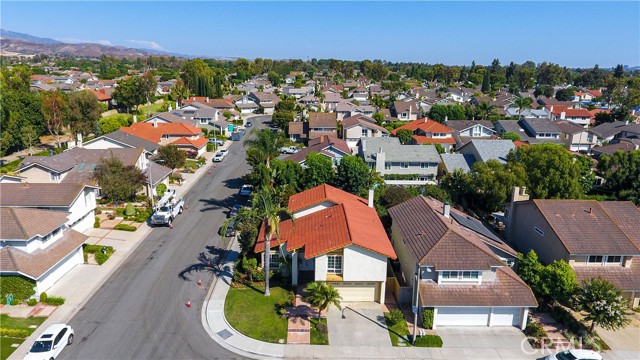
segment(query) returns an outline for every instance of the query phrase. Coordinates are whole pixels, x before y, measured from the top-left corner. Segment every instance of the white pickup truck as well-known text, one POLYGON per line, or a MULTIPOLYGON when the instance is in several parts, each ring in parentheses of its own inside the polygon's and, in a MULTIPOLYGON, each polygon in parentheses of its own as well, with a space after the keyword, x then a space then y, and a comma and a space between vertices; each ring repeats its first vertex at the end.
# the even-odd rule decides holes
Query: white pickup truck
POLYGON ((280 152, 286 154, 293 154, 298 152, 299 151, 298 147, 294 146, 290 146, 286 147, 282 147, 280 148, 280 152))
POLYGON ((171 226, 173 221, 177 215, 183 213, 184 201, 182 198, 178 198, 175 191, 168 190, 165 194, 159 201, 151 218, 150 223, 152 227, 156 225, 164 225, 171 226))

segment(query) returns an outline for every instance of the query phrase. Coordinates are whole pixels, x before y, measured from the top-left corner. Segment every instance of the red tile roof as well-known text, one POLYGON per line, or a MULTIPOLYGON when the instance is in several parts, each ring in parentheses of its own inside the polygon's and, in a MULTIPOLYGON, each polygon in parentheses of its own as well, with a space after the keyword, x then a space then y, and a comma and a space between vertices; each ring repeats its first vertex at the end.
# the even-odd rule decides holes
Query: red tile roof
POLYGON ((204 137, 201 137, 195 140, 184 137, 182 137, 170 143, 172 144, 180 146, 185 146, 185 145, 194 147, 198 149, 200 149, 206 145, 208 141, 208 139, 204 137))
POLYGON ((401 129, 405 129, 413 131, 419 129, 425 132, 446 133, 451 133, 454 131, 453 129, 428 118, 424 118, 412 121, 392 131, 391 133, 395 135, 397 131, 401 129))
POLYGON ((595 97, 600 97, 602 96, 602 92, 598 90, 587 90, 587 93, 589 93, 595 97))
POLYGON ((108 94, 104 91, 106 89, 102 89, 99 91, 91 90, 87 90, 90 92, 95 95, 98 99, 100 101, 107 101, 112 99, 112 96, 108 94))
MULTIPOLYGON (((394 259, 397 257, 375 210, 367 206, 367 201, 361 198, 325 184, 294 195, 289 200, 289 211, 301 210, 328 200, 336 205, 298 218, 294 221, 287 220, 280 223, 280 241, 287 244, 288 251, 305 247, 305 258, 309 259, 350 245, 355 245, 394 259)), ((264 237, 264 227, 262 226, 255 249, 257 253, 265 250, 264 237)), ((277 241, 272 241, 271 246, 278 246, 277 241)))
POLYGON ((434 143, 443 144, 455 144, 456 142, 454 138, 453 137, 445 138, 433 138, 422 135, 413 135, 412 137, 417 144, 436 144, 434 143))
POLYGON ((202 131, 200 128, 182 123, 159 123, 155 124, 150 122, 148 123, 134 123, 129 127, 121 127, 120 130, 127 133, 155 143, 159 143, 163 135, 166 134, 175 136, 178 135, 199 135, 202 131))

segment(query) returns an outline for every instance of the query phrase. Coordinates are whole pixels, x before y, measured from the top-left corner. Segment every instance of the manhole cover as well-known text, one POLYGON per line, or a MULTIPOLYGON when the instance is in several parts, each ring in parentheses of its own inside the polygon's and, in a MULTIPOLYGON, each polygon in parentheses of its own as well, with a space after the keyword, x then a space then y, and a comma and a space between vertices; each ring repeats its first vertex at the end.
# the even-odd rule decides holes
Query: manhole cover
POLYGON ((219 336, 226 340, 227 339, 233 335, 232 333, 225 329, 217 333, 219 336))

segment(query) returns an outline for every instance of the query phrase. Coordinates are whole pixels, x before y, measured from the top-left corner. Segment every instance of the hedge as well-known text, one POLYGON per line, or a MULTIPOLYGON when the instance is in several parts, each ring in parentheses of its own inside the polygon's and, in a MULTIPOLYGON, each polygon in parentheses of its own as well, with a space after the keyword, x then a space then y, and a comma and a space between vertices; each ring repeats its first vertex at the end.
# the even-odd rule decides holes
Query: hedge
POLYGON ((21 329, 0 328, 0 336, 4 336, 14 338, 25 338, 29 337, 31 333, 30 330, 22 329, 21 329))
POLYGON ((95 216, 94 224, 94 228, 100 228, 100 218, 99 216, 95 216))
POLYGON ((431 329, 433 328, 434 310, 433 308, 427 308, 423 309, 423 327, 427 329, 431 329))
POLYGON ((138 229, 134 226, 129 225, 125 224, 119 224, 114 227, 115 230, 129 231, 132 232, 137 230, 138 229))
POLYGON ((415 346, 418 347, 442 347, 443 342, 440 336, 436 335, 424 335, 426 336, 421 336, 417 338, 416 339, 415 346))
POLYGON ((106 254, 102 253, 103 246, 99 245, 93 245, 85 244, 83 247, 83 251, 85 259, 85 263, 88 259, 88 253, 94 254, 95 259, 99 266, 103 264, 103 263, 107 261, 114 251, 112 246, 106 246, 106 254))
POLYGON ((56 296, 48 296, 43 302, 49 305, 58 306, 63 305, 65 302, 65 298, 56 296))
POLYGON ((0 276, 0 293, 3 297, 7 297, 9 294, 13 294, 15 299, 20 300, 24 300, 30 297, 35 294, 35 281, 30 280, 26 278, 19 276, 0 276))

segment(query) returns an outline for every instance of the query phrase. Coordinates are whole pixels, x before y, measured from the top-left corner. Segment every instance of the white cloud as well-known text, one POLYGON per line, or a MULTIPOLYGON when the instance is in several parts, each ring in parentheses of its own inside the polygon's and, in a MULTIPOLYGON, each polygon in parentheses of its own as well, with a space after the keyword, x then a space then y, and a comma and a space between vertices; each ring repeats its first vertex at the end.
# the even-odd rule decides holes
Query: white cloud
POLYGON ((153 41, 139 40, 127 40, 127 42, 129 42, 135 45, 145 48, 156 50, 164 50, 164 48, 158 44, 159 43, 153 41))
POLYGON ((96 42, 96 43, 104 45, 110 46, 114 45, 108 40, 99 40, 97 41, 96 42))
POLYGON ((91 40, 75 38, 55 38, 55 40, 61 41, 61 42, 74 44, 83 43, 95 43, 103 45, 112 46, 113 44, 108 40, 91 40))

